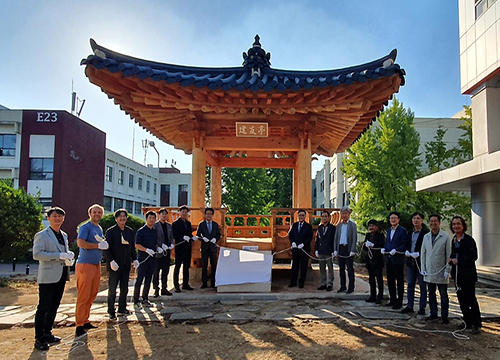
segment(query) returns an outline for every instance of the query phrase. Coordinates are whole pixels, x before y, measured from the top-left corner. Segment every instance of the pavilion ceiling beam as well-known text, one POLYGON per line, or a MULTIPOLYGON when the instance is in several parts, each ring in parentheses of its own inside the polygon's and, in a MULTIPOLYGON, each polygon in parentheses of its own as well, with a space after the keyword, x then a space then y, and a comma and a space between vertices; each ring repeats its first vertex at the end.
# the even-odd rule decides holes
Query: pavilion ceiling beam
POLYGON ((300 145, 300 138, 283 138, 279 137, 259 138, 224 137, 206 136, 204 142, 204 147, 208 150, 222 150, 231 151, 236 149, 240 151, 245 150, 249 151, 253 150, 270 151, 274 150, 285 151, 297 151, 300 145))
POLYGON ((229 168, 294 168, 296 161, 294 158, 272 158, 265 157, 261 158, 219 158, 219 166, 229 168))

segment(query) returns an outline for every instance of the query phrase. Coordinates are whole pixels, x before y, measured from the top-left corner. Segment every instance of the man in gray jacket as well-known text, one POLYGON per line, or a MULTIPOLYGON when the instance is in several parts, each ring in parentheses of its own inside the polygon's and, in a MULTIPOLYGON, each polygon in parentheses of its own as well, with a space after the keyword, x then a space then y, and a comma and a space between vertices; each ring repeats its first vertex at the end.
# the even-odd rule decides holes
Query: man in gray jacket
POLYGON ((52 329, 57 312, 59 306, 64 292, 65 284, 69 279, 69 267, 73 265, 74 261, 74 253, 69 250, 67 234, 61 229, 65 216, 65 212, 62 208, 56 207, 52 207, 47 211, 47 216, 50 226, 36 234, 34 238, 33 251, 33 258, 39 261, 38 281, 39 287, 39 301, 35 317, 35 348, 39 350, 45 351, 49 349, 49 344, 59 343, 62 338, 52 335, 52 329))
POLYGON ((334 257, 338 257, 339 269, 341 286, 337 293, 347 291, 348 294, 354 292, 355 281, 355 277, 353 264, 356 253, 357 237, 357 228, 355 223, 350 220, 351 209, 347 206, 341 207, 341 216, 342 220, 337 227, 334 238, 334 257), (349 280, 349 285, 346 289, 346 277, 345 270, 346 266, 349 280))
POLYGON ((448 234, 440 229, 440 224, 441 220, 439 215, 433 215, 429 216, 429 224, 431 231, 424 236, 421 251, 421 272, 424 277, 424 281, 428 283, 429 303, 431 314, 425 320, 433 320, 438 319, 437 310, 436 287, 438 288, 441 299, 441 312, 443 324, 448 324, 449 298, 448 299, 447 288, 451 267, 447 262, 450 257, 451 251, 451 241, 448 234))
POLYGON ((160 294, 160 278, 161 280, 161 295, 171 296, 172 294, 167 287, 169 269, 171 264, 171 251, 174 247, 173 242, 173 238, 172 225, 167 221, 168 215, 168 210, 165 208, 161 208, 158 213, 159 215, 159 220, 153 225, 157 232, 157 252, 155 260, 155 271, 153 275, 153 286, 155 290, 154 297, 157 298, 160 294), (160 270, 161 272, 161 278, 160 275, 160 270))

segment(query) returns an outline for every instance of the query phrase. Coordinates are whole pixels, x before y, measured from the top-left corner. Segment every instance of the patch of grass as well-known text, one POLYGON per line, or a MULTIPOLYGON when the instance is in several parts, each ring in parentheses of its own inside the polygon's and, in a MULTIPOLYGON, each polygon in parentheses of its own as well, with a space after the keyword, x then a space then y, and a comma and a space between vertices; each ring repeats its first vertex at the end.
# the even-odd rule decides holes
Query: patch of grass
POLYGON ((8 278, 0 278, 0 288, 3 288, 8 287, 10 282, 8 278))

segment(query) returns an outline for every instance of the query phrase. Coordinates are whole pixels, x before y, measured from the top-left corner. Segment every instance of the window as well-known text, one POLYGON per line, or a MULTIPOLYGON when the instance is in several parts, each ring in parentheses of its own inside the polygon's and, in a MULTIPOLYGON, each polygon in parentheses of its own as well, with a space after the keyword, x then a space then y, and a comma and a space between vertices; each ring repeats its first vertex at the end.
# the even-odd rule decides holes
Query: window
POLYGON ((317 190, 315 187, 313 190, 313 197, 317 197, 317 190))
POLYGON ((157 185, 155 182, 153 185, 153 192, 155 196, 157 193, 157 185))
POLYGON ((335 206, 336 198, 334 198, 330 200, 330 208, 334 208, 335 206))
POLYGON ((161 185, 160 192, 160 206, 170 206, 170 185, 168 184, 164 185, 161 185))
POLYGON ((53 180, 53 176, 54 160, 53 158, 32 158, 30 166, 30 175, 29 180, 53 180))
POLYGON ((121 208, 123 208, 123 199, 115 198, 114 201, 114 209, 115 211, 121 208))
POLYGON ((103 206, 106 212, 107 211, 112 211, 112 198, 107 196, 104 196, 104 201, 103 206))
POLYGON ((497 1, 495 0, 475 0, 475 16, 477 20, 481 15, 485 13, 487 9, 488 9, 497 1))
POLYGON ((133 174, 129 174, 129 188, 133 188, 134 184, 134 176, 133 174))
POLYGON ((150 191, 150 182, 148 179, 146 182, 146 192, 149 193, 150 191))
POLYGON ((143 186, 143 180, 142 178, 138 178, 138 190, 142 190, 143 186))
POLYGON ((124 171, 120 170, 119 169, 118 179, 118 183, 119 185, 123 185, 124 183, 124 171))
POLYGON ((335 170, 337 169, 333 169, 330 173, 330 184, 334 183, 335 181, 335 170))
POLYGON ((106 166, 106 174, 105 178, 107 182, 112 182, 113 176, 113 168, 110 166, 106 166))
POLYGON ((320 190, 323 191, 324 191, 324 181, 321 181, 320 186, 320 190))
POLYGON ((38 204, 42 205, 42 213, 44 213, 44 215, 49 208, 52 207, 52 198, 39 198, 38 200, 38 204))
POLYGON ((128 213, 132 214, 133 210, 133 208, 134 202, 130 200, 128 200, 126 201, 126 205, 125 209, 129 212, 128 213))
POLYGON ((350 200, 350 193, 348 192, 344 192, 343 197, 343 206, 349 206, 350 200))
POLYGON ((185 205, 187 205, 188 201, 188 185, 183 184, 178 186, 178 206, 185 205))
POLYGON ((0 156, 15 156, 16 142, 16 135, 12 134, 0 134, 0 156))
POLYGON ((141 208, 142 207, 140 202, 135 202, 135 214, 140 214, 142 213, 141 208))

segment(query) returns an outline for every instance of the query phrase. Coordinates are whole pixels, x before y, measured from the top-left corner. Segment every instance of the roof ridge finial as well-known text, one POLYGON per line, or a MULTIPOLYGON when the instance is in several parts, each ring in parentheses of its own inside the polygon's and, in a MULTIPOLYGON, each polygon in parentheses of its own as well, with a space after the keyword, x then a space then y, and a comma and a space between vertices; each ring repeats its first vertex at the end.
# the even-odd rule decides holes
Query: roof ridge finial
POLYGON ((255 40, 252 46, 248 51, 243 53, 244 60, 243 65, 251 70, 252 74, 256 73, 261 77, 261 70, 265 68, 269 68, 271 64, 270 61, 271 54, 265 51, 262 47, 260 41, 260 37, 257 33, 254 38, 255 40))
POLYGON ((254 48, 256 46, 261 47, 260 41, 260 37, 257 33, 254 38, 255 40, 253 44, 254 48))

